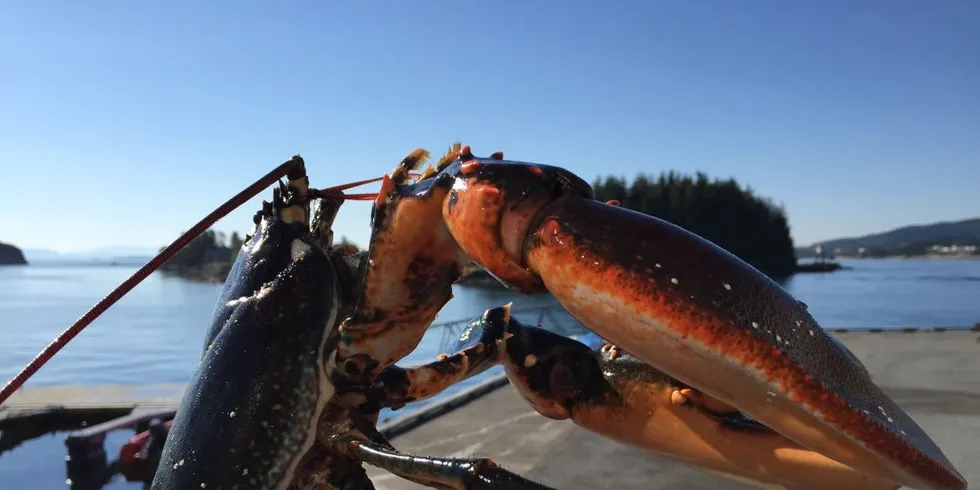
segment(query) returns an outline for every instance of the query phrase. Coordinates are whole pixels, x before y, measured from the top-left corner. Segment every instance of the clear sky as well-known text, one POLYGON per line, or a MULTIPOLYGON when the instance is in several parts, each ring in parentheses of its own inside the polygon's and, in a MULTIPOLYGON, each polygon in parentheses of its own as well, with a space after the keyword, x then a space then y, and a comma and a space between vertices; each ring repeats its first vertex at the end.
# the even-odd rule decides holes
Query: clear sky
MULTIPOLYGON (((314 186, 323 187, 383 174, 411 149, 424 146, 437 155, 456 139, 471 145, 478 155, 502 149, 509 158, 561 165, 589 180, 608 173, 627 177, 669 169, 735 178, 786 206, 797 245, 914 223, 980 217, 980 3, 903 1, 597 2, 278 2, 173 0, 165 2, 4 2, 0 8, 0 156, 5 184, 0 197, 0 239, 23 247, 75 251, 111 245, 162 246, 257 177, 298 152, 306 158, 314 186)), ((347 203, 336 231, 365 245, 369 226, 368 203, 347 203)), ((221 222, 218 229, 248 231, 260 196, 221 222)))

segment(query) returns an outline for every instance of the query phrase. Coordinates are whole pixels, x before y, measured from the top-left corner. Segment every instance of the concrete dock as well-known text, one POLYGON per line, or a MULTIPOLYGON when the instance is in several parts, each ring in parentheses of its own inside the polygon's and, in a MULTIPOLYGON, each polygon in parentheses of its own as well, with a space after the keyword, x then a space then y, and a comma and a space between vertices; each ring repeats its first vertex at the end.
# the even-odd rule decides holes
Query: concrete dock
POLYGON ((54 405, 76 408, 85 407, 130 407, 135 406, 148 409, 175 408, 182 397, 186 385, 178 383, 135 385, 66 386, 27 387, 16 391, 0 409, 0 418, 5 413, 11 413, 23 410, 42 408, 54 405))
MULTIPOLYGON (((418 455, 454 457, 490 457, 506 468, 557 489, 603 488, 631 489, 746 490, 754 488, 696 470, 592 434, 566 421, 554 421, 538 415, 522 400, 504 378, 468 390, 471 395, 436 403, 411 416, 380 427, 392 436, 392 442, 399 450, 418 455)), ((980 331, 910 331, 833 333, 861 359, 883 389, 925 429, 968 480, 972 489, 980 486, 980 408, 980 331)), ((122 386, 30 388, 17 392, 0 411, 0 422, 6 414, 53 405, 76 407, 136 406, 147 409, 175 407, 185 386, 174 384, 137 387, 122 386)), ((368 466, 378 490, 420 489, 424 488, 368 466)))
MULTIPOLYGON (((708 474, 603 438, 576 427, 571 422, 550 420, 537 414, 520 398, 508 383, 497 389, 392 439, 393 445, 403 451, 420 455, 454 457, 490 457, 503 467, 544 484, 559 489, 606 488, 628 489, 745 490, 756 488, 708 474)), ((966 331, 908 333, 898 332, 876 333, 859 332, 834 334, 865 363, 879 385, 922 426, 969 481, 970 488, 980 487, 980 384, 980 333, 966 331)), ((368 469, 379 490, 399 490, 424 488, 373 468, 368 469)))
POLYGON ((87 387, 76 386, 29 387, 16 391, 0 409, 0 455, 32 440, 50 433, 85 429, 81 433, 71 432, 80 437, 87 431, 116 429, 139 426, 149 417, 174 412, 185 388, 184 384, 160 384, 139 386, 117 385, 87 387))

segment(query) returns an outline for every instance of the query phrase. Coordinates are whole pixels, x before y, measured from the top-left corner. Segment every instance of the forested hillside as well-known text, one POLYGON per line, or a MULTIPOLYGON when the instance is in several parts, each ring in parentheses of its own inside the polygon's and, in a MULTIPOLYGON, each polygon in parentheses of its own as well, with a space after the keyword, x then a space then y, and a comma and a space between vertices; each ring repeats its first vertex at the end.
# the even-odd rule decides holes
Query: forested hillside
POLYGON ((710 240, 773 278, 787 277, 796 271, 797 262, 787 217, 783 209, 767 198, 758 196, 750 189, 742 186, 733 179, 710 179, 706 174, 684 175, 671 170, 655 176, 639 175, 631 183, 620 177, 605 177, 592 182, 599 200, 618 200, 624 207, 666 220, 710 240))

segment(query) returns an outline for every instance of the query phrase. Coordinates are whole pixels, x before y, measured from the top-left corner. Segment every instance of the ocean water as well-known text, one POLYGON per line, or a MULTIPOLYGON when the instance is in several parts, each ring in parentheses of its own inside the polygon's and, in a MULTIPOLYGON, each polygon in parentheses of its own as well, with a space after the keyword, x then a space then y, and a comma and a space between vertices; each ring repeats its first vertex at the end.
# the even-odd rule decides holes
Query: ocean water
MULTIPOLYGON (((100 317, 29 380, 27 386, 178 383, 185 382, 194 371, 220 286, 200 283, 154 274, 100 317)), ((881 328, 970 326, 980 321, 980 261, 888 259, 844 261, 853 269, 827 274, 798 274, 783 285, 807 306, 824 328, 881 328)), ((59 333, 137 269, 133 267, 83 266, 37 264, 26 267, 0 267, 0 377, 7 381, 59 333)), ((24 490, 66 488, 64 433, 39 438, 0 456, 0 481, 16 482, 15 487, 24 490)), ((555 304, 550 297, 525 298, 507 292, 455 287, 455 297, 441 312, 437 322, 473 319, 485 309, 513 301, 515 311, 555 304)), ((419 347, 404 363, 427 361, 439 354, 444 335, 438 327, 429 331, 419 347)), ((133 433, 124 431, 111 434, 106 443, 110 459, 117 457, 119 447, 133 433)), ((103 487, 109 489, 139 489, 139 484, 124 483, 120 477, 103 487)), ((449 391, 447 395, 480 381, 484 376, 449 391)), ((410 406, 387 416, 405 414, 418 406, 410 406)), ((517 316, 533 324, 538 318, 517 316)))

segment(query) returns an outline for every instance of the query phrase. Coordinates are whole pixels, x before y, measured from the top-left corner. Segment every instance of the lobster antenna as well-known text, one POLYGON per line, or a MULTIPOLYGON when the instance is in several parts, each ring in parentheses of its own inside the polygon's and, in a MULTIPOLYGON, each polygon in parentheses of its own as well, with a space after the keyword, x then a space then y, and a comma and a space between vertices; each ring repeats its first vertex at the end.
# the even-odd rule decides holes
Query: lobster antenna
POLYGON ((376 177, 378 178, 367 179, 346 184, 331 187, 317 191, 320 193, 327 194, 334 193, 371 183, 383 181, 383 177, 376 177))
MULTIPOLYGON (((318 190, 322 193, 331 193, 345 190, 367 184, 377 182, 383 181, 384 177, 378 177, 374 178, 363 180, 318 190)), ((420 177, 423 175, 416 172, 408 172, 407 175, 413 177, 420 177)))
POLYGON ((180 236, 125 281, 118 286, 41 351, 27 366, 0 390, 0 406, 52 357, 94 320, 194 239, 223 217, 296 168, 304 165, 300 156, 294 156, 221 205, 180 236))
POLYGON ((369 201, 374 201, 377 197, 378 193, 345 194, 322 193, 316 196, 319 197, 333 199, 354 200, 369 201))
MULTIPOLYGON (((315 197, 331 199, 374 201, 377 197, 378 193, 344 194, 342 191, 363 185, 376 182, 382 181, 385 177, 376 177, 378 178, 367 179, 359 181, 318 190, 311 189, 310 194, 315 197)), ((420 178, 425 175, 409 171, 406 175, 420 178)))

